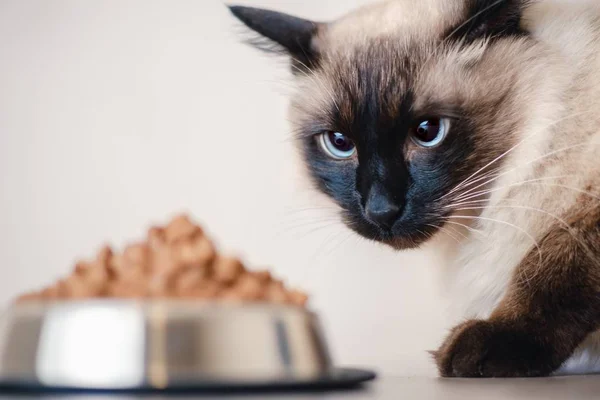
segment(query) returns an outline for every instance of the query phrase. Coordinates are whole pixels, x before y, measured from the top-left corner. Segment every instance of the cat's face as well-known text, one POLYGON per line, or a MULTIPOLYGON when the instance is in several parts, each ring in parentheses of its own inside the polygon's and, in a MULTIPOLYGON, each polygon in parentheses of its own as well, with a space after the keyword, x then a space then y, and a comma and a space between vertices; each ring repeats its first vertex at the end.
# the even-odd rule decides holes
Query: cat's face
POLYGON ((429 238, 448 221, 447 216, 459 213, 464 201, 480 200, 485 197, 468 198, 469 192, 486 180, 472 181, 471 176, 494 172, 494 160, 516 144, 519 132, 526 123, 525 117, 537 72, 535 63, 530 61, 538 51, 529 37, 519 26, 522 1, 466 1, 426 0, 419 2, 396 0, 365 8, 331 24, 320 24, 262 10, 239 8, 232 10, 247 25, 286 48, 292 54, 298 90, 292 101, 292 119, 307 165, 316 185, 341 207, 344 220, 349 227, 365 237, 401 248, 415 247, 429 238), (280 31, 282 26, 292 27, 283 35, 280 31))

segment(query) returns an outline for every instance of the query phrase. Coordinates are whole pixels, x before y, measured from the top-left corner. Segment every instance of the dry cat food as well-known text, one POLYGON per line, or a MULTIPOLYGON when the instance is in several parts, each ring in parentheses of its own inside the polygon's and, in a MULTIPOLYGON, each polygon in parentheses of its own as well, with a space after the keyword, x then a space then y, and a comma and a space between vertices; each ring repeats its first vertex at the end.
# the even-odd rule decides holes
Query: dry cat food
POLYGON ((114 253, 110 247, 102 248, 94 261, 88 262, 79 262, 70 276, 43 290, 21 296, 17 301, 100 298, 166 298, 231 301, 236 302, 256 302, 261 301, 304 306, 308 298, 304 293, 294 290, 288 290, 281 281, 274 279, 268 271, 248 271, 240 260, 218 254, 212 242, 205 234, 201 227, 195 224, 186 216, 175 217, 166 227, 152 227, 149 231, 145 242, 130 245, 121 253, 114 253))

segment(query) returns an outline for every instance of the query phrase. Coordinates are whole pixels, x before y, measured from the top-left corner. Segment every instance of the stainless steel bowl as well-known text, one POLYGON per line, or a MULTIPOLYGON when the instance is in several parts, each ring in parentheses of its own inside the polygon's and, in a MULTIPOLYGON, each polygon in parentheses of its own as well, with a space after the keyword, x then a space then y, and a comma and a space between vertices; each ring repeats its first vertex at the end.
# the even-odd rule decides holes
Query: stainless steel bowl
POLYGON ((310 382, 328 376, 334 369, 317 316, 301 308, 275 305, 224 305, 171 301, 160 302, 105 300, 20 304, 8 309, 0 323, 0 383, 49 387, 99 389, 164 388, 193 386, 211 383, 243 385, 267 384, 271 382, 310 382))

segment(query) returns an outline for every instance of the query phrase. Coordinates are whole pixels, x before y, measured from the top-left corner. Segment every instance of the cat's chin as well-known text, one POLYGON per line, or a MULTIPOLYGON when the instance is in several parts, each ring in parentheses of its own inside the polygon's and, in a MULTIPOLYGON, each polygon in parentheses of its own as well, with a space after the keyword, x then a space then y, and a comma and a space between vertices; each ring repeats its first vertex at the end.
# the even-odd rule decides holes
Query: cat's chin
POLYGON ((388 246, 398 251, 414 249, 418 248, 430 239, 434 235, 431 233, 427 234, 424 230, 420 230, 416 233, 412 234, 397 235, 376 233, 370 232, 366 234, 363 232, 356 232, 368 239, 388 246))
POLYGON ((417 248, 421 246, 435 235, 438 230, 435 223, 416 223, 409 221, 404 221, 403 225, 398 224, 392 229, 383 229, 367 221, 366 219, 358 218, 348 213, 344 218, 344 222, 347 227, 366 239, 386 245, 396 250, 408 250, 417 248))
POLYGON ((394 237, 390 239, 380 240, 380 242, 389 246, 398 251, 414 249, 419 247, 428 239, 424 237, 394 237))

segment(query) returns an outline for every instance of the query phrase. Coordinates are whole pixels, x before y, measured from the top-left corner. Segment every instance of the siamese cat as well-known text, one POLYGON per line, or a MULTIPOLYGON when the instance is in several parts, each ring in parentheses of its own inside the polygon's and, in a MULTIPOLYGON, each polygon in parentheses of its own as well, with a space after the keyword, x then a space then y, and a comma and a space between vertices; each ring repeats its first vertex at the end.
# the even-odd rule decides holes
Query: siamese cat
POLYGON ((291 100, 291 120, 309 173, 316 187, 335 202, 346 225, 358 234, 401 250, 432 243, 447 252, 446 279, 463 322, 454 327, 434 355, 440 374, 446 377, 521 377, 600 372, 600 180, 600 6, 594 2, 547 0, 392 0, 368 5, 332 22, 316 22, 268 10, 231 5, 233 14, 265 40, 256 45, 283 53, 291 62, 297 89, 291 100))

